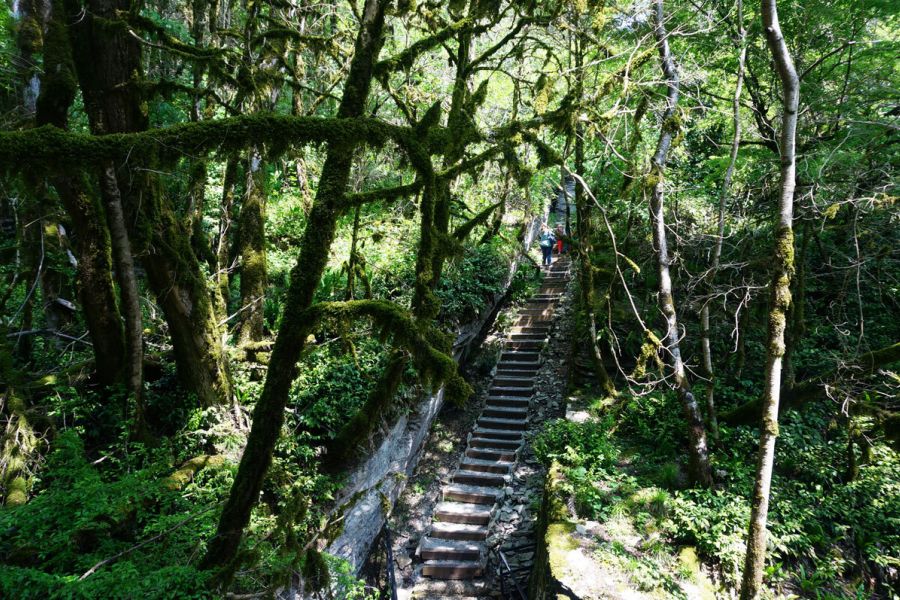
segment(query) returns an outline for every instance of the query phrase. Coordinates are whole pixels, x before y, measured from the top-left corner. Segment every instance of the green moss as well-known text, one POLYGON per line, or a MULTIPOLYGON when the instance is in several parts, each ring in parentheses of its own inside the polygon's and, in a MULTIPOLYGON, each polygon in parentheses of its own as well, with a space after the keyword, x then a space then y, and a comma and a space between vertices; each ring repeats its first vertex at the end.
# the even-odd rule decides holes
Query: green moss
POLYGON ((17 476, 11 480, 7 487, 7 492, 5 502, 7 507, 17 506, 25 504, 27 500, 27 482, 25 478, 21 476, 17 476))
POLYGON ((567 553, 572 550, 578 548, 578 543, 572 538, 575 531, 575 525, 571 523, 554 522, 548 525, 545 537, 546 543, 548 547, 548 555, 551 572, 555 577, 560 578, 568 565, 567 557, 567 553))

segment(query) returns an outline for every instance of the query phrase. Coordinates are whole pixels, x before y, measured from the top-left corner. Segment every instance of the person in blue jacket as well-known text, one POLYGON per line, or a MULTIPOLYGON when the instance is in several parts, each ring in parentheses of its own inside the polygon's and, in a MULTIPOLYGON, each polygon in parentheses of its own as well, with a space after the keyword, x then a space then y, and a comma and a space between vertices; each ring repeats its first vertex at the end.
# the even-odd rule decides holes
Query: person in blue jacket
POLYGON ((539 242, 543 256, 542 265, 547 266, 552 265, 552 253, 556 240, 551 230, 547 226, 546 224, 542 224, 539 242))

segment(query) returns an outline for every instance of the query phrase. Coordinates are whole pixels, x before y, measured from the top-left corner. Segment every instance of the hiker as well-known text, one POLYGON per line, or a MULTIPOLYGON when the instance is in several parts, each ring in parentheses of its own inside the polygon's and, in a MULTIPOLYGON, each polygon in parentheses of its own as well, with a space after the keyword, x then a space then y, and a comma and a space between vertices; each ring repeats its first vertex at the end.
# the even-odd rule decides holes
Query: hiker
POLYGON ((542 266, 548 266, 552 264, 552 253, 554 245, 556 241, 551 231, 545 223, 541 225, 540 245, 543 255, 542 266))
POLYGON ((564 252, 564 243, 563 239, 564 235, 563 226, 560 222, 556 226, 555 234, 556 242, 556 248, 557 254, 562 255, 564 252))

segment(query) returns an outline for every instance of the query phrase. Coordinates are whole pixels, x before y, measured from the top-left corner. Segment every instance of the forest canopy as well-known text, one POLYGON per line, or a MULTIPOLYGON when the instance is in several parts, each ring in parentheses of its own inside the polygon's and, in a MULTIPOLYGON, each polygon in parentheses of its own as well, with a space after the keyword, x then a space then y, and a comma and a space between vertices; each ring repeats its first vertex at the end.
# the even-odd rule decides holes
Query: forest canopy
MULTIPOLYGON (((389 597, 380 577, 329 552, 349 508, 363 496, 354 476, 401 427, 439 397, 444 414, 463 414, 484 402, 478 374, 497 371, 492 339, 511 330, 501 315, 543 291, 535 237, 549 222, 573 266, 565 296, 573 307, 562 360, 571 375, 553 384, 590 418, 567 421, 564 410, 525 436, 544 488, 543 520, 603 524, 596 554, 639 591, 686 598, 709 581, 710 597, 896 598, 900 577, 900 278, 898 6, 887 0, 355 0, 347 2, 229 0, 9 0, 0 17, 0 598, 389 597), (677 563, 688 548, 698 567, 677 563)), ((379 530, 398 505, 397 495, 381 494, 379 530)), ((542 591, 544 566, 534 563, 522 584, 542 591)), ((410 473, 389 475, 399 495, 410 473)))

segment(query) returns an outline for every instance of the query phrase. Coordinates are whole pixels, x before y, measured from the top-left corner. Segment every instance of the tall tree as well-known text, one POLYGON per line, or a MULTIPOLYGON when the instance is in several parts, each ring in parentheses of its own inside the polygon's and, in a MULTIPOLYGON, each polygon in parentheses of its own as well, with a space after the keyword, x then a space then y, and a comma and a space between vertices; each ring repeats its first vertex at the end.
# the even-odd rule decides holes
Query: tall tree
MULTIPOLYGON (((704 278, 705 288, 708 295, 712 295, 715 278, 720 265, 724 239, 727 203, 731 193, 731 185, 737 161, 741 138, 740 103, 747 49, 746 44, 746 31, 743 24, 743 11, 742 0, 735 0, 737 34, 738 62, 735 89, 732 99, 732 119, 733 133, 729 161, 727 165, 719 195, 719 201, 717 219, 717 230, 708 271, 704 278)), ((701 341, 704 373, 707 379, 706 396, 707 413, 711 435, 716 441, 719 437, 719 432, 716 407, 714 398, 715 392, 715 372, 711 346, 710 313, 711 297, 705 299, 700 311, 701 341)))
POLYGON ((666 332, 663 351, 674 375, 674 387, 683 408, 688 425, 689 441, 690 476, 694 483, 705 486, 712 485, 712 471, 709 463, 707 437, 698 403, 691 389, 680 350, 680 336, 673 294, 664 205, 665 171, 669 151, 676 135, 681 127, 677 104, 679 99, 680 78, 669 45, 662 0, 655 0, 653 13, 654 33, 662 70, 666 85, 666 104, 662 115, 660 134, 651 164, 647 187, 651 187, 649 207, 654 243, 656 249, 659 281, 658 300, 659 307, 666 319, 666 332))
POLYGON ((787 317, 791 302, 790 285, 794 270, 793 207, 796 173, 795 143, 799 102, 799 78, 780 26, 776 0, 761 0, 762 23, 767 41, 782 86, 782 107, 780 145, 780 193, 770 287, 767 352, 762 407, 762 417, 756 477, 741 590, 741 600, 755 600, 760 595, 766 552, 767 520, 776 442, 778 435, 778 417, 781 386, 782 362, 785 350, 785 333, 787 317))
MULTIPOLYGON (((297 261, 292 271, 282 322, 277 335, 262 393, 253 411, 253 423, 235 479, 220 518, 215 537, 210 542, 201 566, 207 569, 227 568, 235 560, 244 529, 249 522, 251 510, 256 503, 284 420, 284 409, 298 360, 304 348, 311 324, 306 313, 313 303, 313 297, 327 262, 328 253, 335 236, 337 223, 350 174, 354 152, 361 140, 344 138, 330 143, 297 261)), ((382 47, 386 10, 391 3, 387 0, 367 0, 364 6, 354 52, 337 115, 341 118, 357 117, 363 113, 372 82, 373 67, 382 47)))

